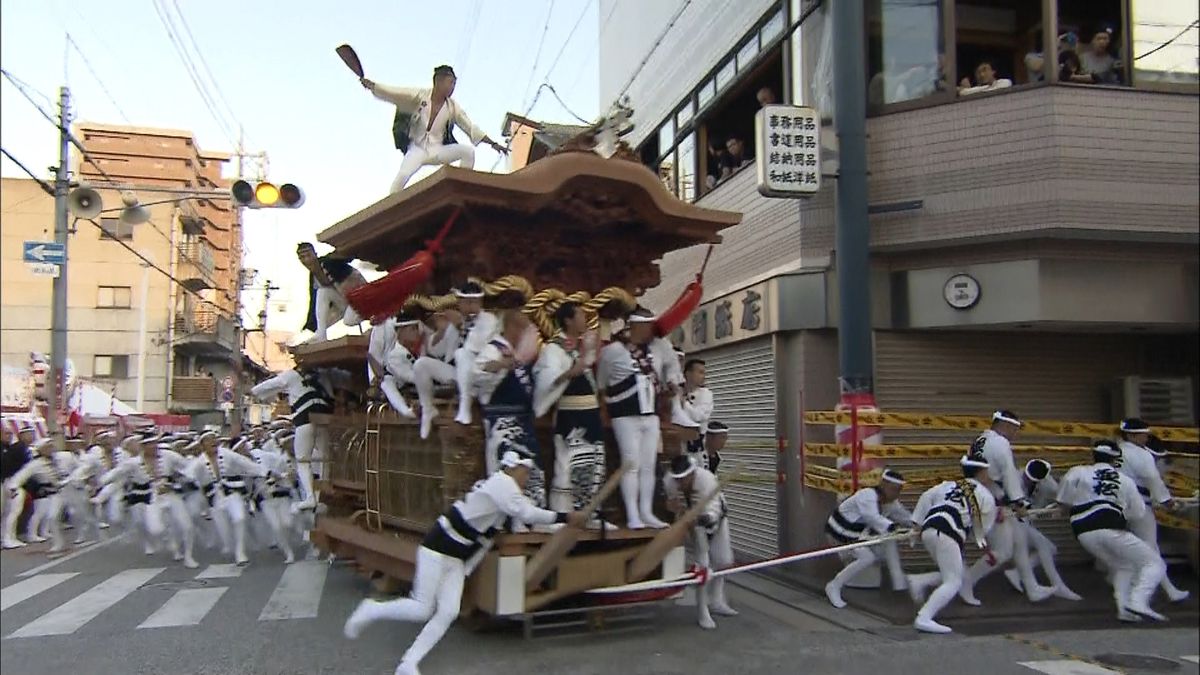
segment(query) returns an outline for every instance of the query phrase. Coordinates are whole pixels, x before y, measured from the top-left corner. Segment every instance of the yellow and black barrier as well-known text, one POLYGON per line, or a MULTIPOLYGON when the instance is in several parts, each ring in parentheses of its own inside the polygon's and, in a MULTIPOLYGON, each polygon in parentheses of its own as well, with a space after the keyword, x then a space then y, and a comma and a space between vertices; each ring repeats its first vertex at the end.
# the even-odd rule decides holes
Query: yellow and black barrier
MULTIPOLYGON (((920 413, 870 412, 858 412, 856 416, 858 425, 894 428, 981 432, 992 425, 990 417, 920 413)), ((1037 435, 1067 437, 1113 437, 1119 432, 1115 423, 1091 423, 1038 420, 1024 420, 1021 433, 1037 435)), ((1192 443, 1200 442, 1200 429, 1192 427, 1167 427, 1153 426, 1154 433, 1164 441, 1192 443)), ((855 420, 849 411, 813 411, 805 413, 805 423, 815 425, 850 425, 855 420)))
MULTIPOLYGON (((957 444, 928 444, 862 445, 861 456, 865 458, 906 458, 957 459, 967 452, 970 444, 961 443, 957 444)), ((1053 445, 1012 445, 1015 454, 1066 454, 1090 452, 1090 446, 1053 445)), ((850 457, 854 449, 849 445, 830 443, 805 443, 804 450, 809 457, 850 457)))

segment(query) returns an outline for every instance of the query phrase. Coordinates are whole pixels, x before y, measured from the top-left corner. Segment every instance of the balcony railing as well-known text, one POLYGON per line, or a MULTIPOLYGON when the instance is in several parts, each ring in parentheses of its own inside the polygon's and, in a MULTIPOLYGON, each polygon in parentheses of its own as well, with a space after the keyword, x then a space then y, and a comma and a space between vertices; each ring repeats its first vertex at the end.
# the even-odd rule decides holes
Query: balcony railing
POLYGON ((176 376, 172 382, 172 398, 175 403, 184 404, 204 405, 209 406, 215 403, 216 393, 216 384, 213 378, 205 376, 186 377, 176 376))
POLYGON ((191 267, 205 276, 211 277, 215 267, 215 262, 212 247, 206 242, 197 240, 181 243, 178 247, 180 255, 181 272, 191 267))

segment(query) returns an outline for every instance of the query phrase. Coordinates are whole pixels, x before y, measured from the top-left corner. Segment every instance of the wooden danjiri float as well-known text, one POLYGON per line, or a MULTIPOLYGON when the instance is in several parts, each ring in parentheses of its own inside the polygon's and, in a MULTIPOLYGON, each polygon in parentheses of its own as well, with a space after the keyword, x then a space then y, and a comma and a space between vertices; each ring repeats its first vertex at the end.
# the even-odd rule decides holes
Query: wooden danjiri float
MULTIPOLYGON (((428 279, 389 306, 431 312, 453 304, 453 296, 438 296, 469 278, 483 281, 486 309, 522 309, 547 339, 553 336, 552 309, 565 298, 581 302, 601 339, 607 339, 609 321, 633 310, 638 295, 661 280, 656 262, 667 252, 695 245, 720 243, 719 231, 740 222, 740 214, 703 209, 676 199, 622 142, 608 159, 594 151, 595 138, 587 131, 549 156, 510 174, 492 174, 446 166, 424 180, 349 217, 321 233, 320 239, 336 248, 337 256, 368 261, 393 272, 423 250, 435 261, 428 279)), ((311 536, 316 546, 340 560, 350 560, 384 592, 394 592, 413 577, 418 545, 436 518, 484 475, 483 436, 478 410, 470 427, 453 422, 457 393, 453 387, 439 389, 437 426, 427 440, 421 440, 417 422, 396 415, 382 404, 338 405, 337 413, 317 419, 330 428, 331 446, 325 478, 318 484, 324 507, 311 536)), ((550 561, 551 574, 528 574, 527 565, 552 535, 540 533, 504 534, 468 582, 461 613, 529 619, 533 614, 587 602, 579 595, 586 590, 677 576, 685 571, 680 528, 634 531, 623 528, 607 531, 585 530, 567 554, 550 561), (527 583, 527 576, 546 576, 540 583, 527 583)), ((296 348, 295 357, 299 368, 341 367, 354 372, 365 392, 367 336, 350 336, 296 348)), ((555 461, 548 415, 536 424, 549 486, 555 461)), ((663 449, 673 454, 690 431, 671 425, 668 413, 662 420, 663 449)), ((700 299, 699 276, 673 309, 680 323, 700 299)), ((619 498, 609 498, 600 511, 608 522, 625 523, 619 498)), ((619 458, 610 428, 606 444, 609 475, 618 468, 619 458)), ((666 510, 658 503, 658 517, 669 520, 666 510)))

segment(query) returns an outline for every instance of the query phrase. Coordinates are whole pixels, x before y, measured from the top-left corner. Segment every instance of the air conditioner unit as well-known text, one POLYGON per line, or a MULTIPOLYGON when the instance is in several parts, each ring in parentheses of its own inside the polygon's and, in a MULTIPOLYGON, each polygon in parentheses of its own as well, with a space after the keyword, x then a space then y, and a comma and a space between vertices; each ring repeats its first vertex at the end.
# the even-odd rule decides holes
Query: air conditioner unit
POLYGON ((1138 417, 1152 424, 1194 426, 1196 422, 1193 387, 1191 379, 1186 377, 1166 378, 1127 376, 1118 381, 1113 398, 1113 413, 1115 418, 1138 417))

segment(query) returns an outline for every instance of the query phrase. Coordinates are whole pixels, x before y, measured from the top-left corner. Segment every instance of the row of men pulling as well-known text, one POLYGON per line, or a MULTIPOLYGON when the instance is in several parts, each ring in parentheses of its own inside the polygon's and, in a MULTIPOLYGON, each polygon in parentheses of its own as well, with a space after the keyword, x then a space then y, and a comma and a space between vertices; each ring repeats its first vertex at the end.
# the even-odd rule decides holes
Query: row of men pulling
POLYGON ((1161 585, 1170 601, 1179 603, 1190 595, 1170 582, 1158 544, 1153 508, 1176 509, 1157 463, 1166 454, 1150 443, 1151 428, 1139 418, 1122 421, 1120 441, 1100 440, 1093 443, 1093 464, 1071 468, 1059 484, 1051 474, 1051 464, 1039 458, 1030 461, 1018 472, 1010 444, 1023 423, 1010 411, 996 411, 991 429, 984 431, 961 461, 963 480, 943 482, 923 492, 911 514, 898 500, 905 479, 898 472, 885 469, 879 486, 861 489, 839 504, 826 523, 826 533, 834 544, 845 544, 906 528, 915 528, 939 571, 920 575, 904 575, 895 540, 849 552, 842 557, 847 564, 825 588, 828 599, 837 608, 845 607, 842 586, 884 558, 894 590, 908 590, 920 607, 913 626, 924 632, 947 633, 952 631, 934 618, 957 595, 968 605, 981 606, 973 590, 985 576, 1012 563, 1005 575, 1011 585, 1035 603, 1053 596, 1075 601, 1082 598, 1068 587, 1054 564, 1055 546, 1028 517, 1029 509, 1065 508, 1069 515, 1071 529, 1081 544, 1109 573, 1120 621, 1165 620, 1148 605, 1155 589, 1161 585), (986 551, 970 568, 964 570, 964 546, 971 538, 986 551), (1036 578, 1031 549, 1051 585, 1043 586, 1036 578))
MULTIPOLYGON (((26 489, 33 495, 34 512, 30 522, 31 541, 44 541, 43 530, 52 537, 51 553, 64 550, 63 517, 67 515, 78 533, 76 545, 99 539, 101 529, 124 523, 142 541, 146 555, 153 555, 164 538, 174 557, 189 568, 198 567, 193 555, 196 530, 211 516, 224 554, 231 555, 238 565, 249 563, 246 553, 247 515, 262 512, 270 531, 271 542, 282 550, 288 564, 295 559, 289 541, 295 523, 293 433, 278 424, 272 435, 262 428, 240 439, 219 438, 215 432, 205 432, 193 438, 151 434, 126 436, 118 446, 115 432, 106 431, 96 435, 94 445, 83 451, 57 450, 52 439, 43 439, 34 444, 35 455, 6 485, 14 504, 23 502, 26 489)), ((6 514, 4 548, 24 546, 15 536, 17 513, 6 514)))
MULTIPOLYGON (((455 290, 457 309, 432 314, 426 321, 405 311, 372 328, 368 353, 369 376, 400 415, 415 419, 418 415, 401 391, 412 384, 418 399, 421 438, 427 438, 438 413, 434 398, 436 386, 454 384, 459 394, 456 423, 471 424, 473 403, 480 403, 486 440, 485 457, 488 476, 496 472, 499 458, 509 449, 536 462, 527 492, 539 507, 547 503, 539 449, 533 430, 533 419, 553 414, 556 477, 548 501, 555 509, 582 508, 605 481, 604 432, 600 410, 602 396, 623 461, 629 468, 620 483, 630 529, 666 527, 652 512, 656 459, 662 443, 657 405, 660 396, 672 396, 672 421, 697 430, 701 438, 683 447, 703 466, 715 469, 717 454, 706 449, 704 436, 728 433, 724 425, 710 421, 714 399, 704 384, 703 361, 682 362, 671 344, 654 333, 655 316, 641 307, 631 313, 606 345, 588 328, 586 315, 579 303, 565 302, 555 310, 554 321, 560 332, 538 349, 537 331, 520 311, 510 310, 497 315, 482 309, 483 289, 472 281, 455 290)), ((306 394, 298 375, 288 393, 294 409, 306 394)))

